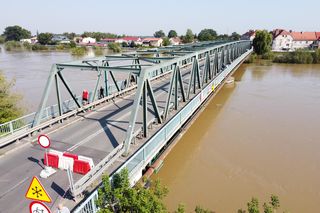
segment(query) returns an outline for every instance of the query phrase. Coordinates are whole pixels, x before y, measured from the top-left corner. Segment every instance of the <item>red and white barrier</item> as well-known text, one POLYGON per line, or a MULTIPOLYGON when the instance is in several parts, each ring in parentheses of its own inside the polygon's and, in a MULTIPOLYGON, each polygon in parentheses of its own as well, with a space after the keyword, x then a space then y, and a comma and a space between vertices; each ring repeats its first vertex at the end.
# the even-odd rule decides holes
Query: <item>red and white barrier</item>
POLYGON ((70 153, 66 152, 62 153, 62 152, 50 149, 47 155, 46 153, 44 157, 44 162, 46 166, 47 159, 48 157, 48 166, 55 168, 60 168, 58 169, 66 170, 70 167, 70 170, 76 173, 83 174, 83 175, 89 172, 94 166, 94 164, 92 158, 89 158, 84 156, 80 156, 70 153))

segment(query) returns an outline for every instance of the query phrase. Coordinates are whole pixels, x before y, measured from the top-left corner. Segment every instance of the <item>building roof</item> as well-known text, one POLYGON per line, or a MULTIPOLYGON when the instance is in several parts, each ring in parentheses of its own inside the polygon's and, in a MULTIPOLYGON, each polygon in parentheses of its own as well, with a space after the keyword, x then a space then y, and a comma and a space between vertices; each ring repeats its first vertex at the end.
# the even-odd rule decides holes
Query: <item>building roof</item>
POLYGON ((158 38, 151 37, 147 38, 145 38, 144 37, 143 42, 149 42, 162 40, 162 38, 158 38))
POLYGON ((138 41, 142 39, 139 37, 128 36, 126 37, 121 38, 126 41, 138 41))
POLYGON ((318 41, 320 38, 320 32, 316 32, 316 37, 318 41))
POLYGON ((103 38, 105 39, 101 39, 101 41, 115 41, 119 39, 117 38, 103 38))
POLYGON ((279 36, 280 35, 290 35, 290 32, 287 31, 283 29, 276 29, 272 31, 272 35, 274 39, 275 38, 279 36))
POLYGON ((255 30, 249 30, 249 31, 242 35, 243 36, 249 36, 247 37, 255 36, 255 32, 256 34, 255 30))
POLYGON ((290 32, 290 34, 293 38, 293 40, 298 41, 313 41, 317 40, 316 33, 314 32, 290 32))

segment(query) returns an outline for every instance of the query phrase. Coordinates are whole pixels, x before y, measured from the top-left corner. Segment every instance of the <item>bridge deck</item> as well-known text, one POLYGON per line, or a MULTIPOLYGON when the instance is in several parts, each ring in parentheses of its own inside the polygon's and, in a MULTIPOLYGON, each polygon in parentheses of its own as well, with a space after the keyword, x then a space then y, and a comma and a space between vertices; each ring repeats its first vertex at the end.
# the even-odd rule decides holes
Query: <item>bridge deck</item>
MULTIPOLYGON (((52 142, 51 148, 56 150, 65 151, 93 158, 95 165, 99 162, 118 145, 124 141, 128 124, 134 97, 134 93, 132 93, 116 99, 96 108, 90 112, 80 114, 74 118, 68 120, 64 125, 60 125, 44 131, 50 138, 52 142)), ((42 170, 44 151, 37 143, 27 145, 20 149, 1 157, 0 166, 2 171, 0 177, 0 186, 2 194, 0 196, 0 206, 6 206, 7 202, 16 204, 7 206, 6 212, 17 212, 21 210, 27 211, 28 201, 23 197, 31 180, 34 175, 39 175, 42 170)), ((49 207, 56 207, 69 185, 66 171, 62 171, 58 170, 57 173, 47 179, 41 179, 41 181, 53 200, 49 207)), ((164 110, 170 79, 170 74, 151 83, 158 105, 160 111, 164 110)), ((191 67, 190 65, 186 68, 181 70, 183 77, 185 86, 188 86, 191 67)), ((141 130, 142 118, 142 112, 140 112, 136 124, 136 131, 141 130)), ((154 118, 154 114, 152 110, 148 110, 148 120, 150 121, 154 118)), ((142 145, 144 140, 132 148, 136 149, 142 145)), ((74 174, 75 182, 82 176, 74 174)), ((125 161, 123 157, 115 165, 125 161)), ((157 128, 154 128, 149 134, 153 134, 157 128)), ((151 102, 148 100, 149 109, 151 109, 151 102)), ((116 168, 110 167, 110 172, 116 168)))

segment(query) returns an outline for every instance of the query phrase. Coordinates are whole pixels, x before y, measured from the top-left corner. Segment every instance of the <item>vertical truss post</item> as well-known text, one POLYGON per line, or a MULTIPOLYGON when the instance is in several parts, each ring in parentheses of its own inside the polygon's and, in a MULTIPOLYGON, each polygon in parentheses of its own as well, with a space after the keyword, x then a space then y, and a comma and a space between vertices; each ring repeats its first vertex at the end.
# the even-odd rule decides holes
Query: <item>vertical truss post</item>
POLYGON ((91 102, 94 102, 95 101, 97 97, 96 98, 97 94, 97 91, 101 76, 101 70, 97 67, 98 76, 94 90, 93 95, 91 98, 91 102))
POLYGON ((165 108, 164 115, 164 119, 166 119, 168 114, 171 100, 172 92, 175 82, 176 74, 177 69, 176 71, 177 64, 176 66, 175 64, 175 67, 172 73, 171 79, 170 81, 170 85, 167 98, 165 108))
POLYGON ((213 73, 214 71, 214 75, 215 77, 218 73, 219 65, 218 61, 219 62, 218 50, 216 50, 214 56, 214 62, 213 67, 214 65, 213 73))
POLYGON ((48 78, 45 89, 36 114, 33 122, 32 127, 34 127, 40 124, 44 109, 46 106, 46 105, 50 91, 54 78, 58 70, 56 64, 55 64, 53 65, 52 65, 49 77, 48 78))
POLYGON ((143 136, 146 137, 147 137, 148 132, 147 117, 147 85, 145 80, 143 83, 143 93, 142 97, 143 113, 143 136))
POLYGON ((57 74, 53 75, 55 76, 55 82, 56 92, 58 104, 59 116, 63 115, 62 114, 61 98, 60 94, 60 90, 59 85, 58 78, 57 74))
POLYGON ((155 98, 151 85, 149 79, 147 79, 146 82, 149 96, 154 109, 155 114, 158 121, 158 123, 162 123, 161 115, 160 115, 159 111, 155 98))
POLYGON ((130 145, 132 140, 134 129, 139 107, 145 81, 145 79, 147 79, 148 72, 147 72, 144 70, 142 70, 139 76, 138 84, 137 89, 134 100, 133 104, 130 118, 126 138, 124 142, 124 149, 125 149, 124 154, 126 157, 129 153, 130 149, 130 145))
POLYGON ((177 77, 180 87, 180 89, 182 97, 182 101, 185 102, 186 102, 186 97, 184 89, 184 85, 181 72, 180 69, 180 68, 181 67, 177 66, 176 75, 177 75, 176 79, 177 77))
POLYGON ((208 78, 211 79, 211 67, 209 54, 207 53, 205 57, 205 63, 203 72, 202 81, 202 88, 204 84, 208 82, 208 78))
POLYGON ((193 92, 194 95, 196 92, 196 87, 198 84, 198 88, 201 89, 200 74, 199 69, 198 58, 196 57, 194 57, 193 64, 191 72, 191 74, 188 86, 187 95, 187 99, 189 99, 191 90, 191 86, 192 86, 193 92))
POLYGON ((108 85, 109 87, 108 82, 108 74, 107 70, 104 70, 104 77, 105 89, 105 93, 107 97, 109 94, 108 85))

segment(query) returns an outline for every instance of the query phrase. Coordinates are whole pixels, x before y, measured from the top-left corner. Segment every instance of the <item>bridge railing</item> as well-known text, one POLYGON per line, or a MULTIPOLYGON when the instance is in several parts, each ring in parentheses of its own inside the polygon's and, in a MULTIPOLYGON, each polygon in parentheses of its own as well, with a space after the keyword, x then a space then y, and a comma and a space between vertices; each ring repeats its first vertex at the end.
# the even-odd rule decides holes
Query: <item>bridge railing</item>
MULTIPOLYGON (((1 124, 0 125, 0 137, 4 137, 8 135, 12 134, 16 132, 30 128, 32 125, 36 112, 32 112, 32 113, 25 115, 21 117, 5 123, 1 124)), ((45 108, 43 115, 41 119, 41 122, 43 122, 56 117, 59 116, 58 106, 56 103, 55 105, 49 106, 45 108)), ((65 100, 62 104, 62 112, 65 113, 73 110, 77 108, 77 107, 73 99, 65 100)), ((110 93, 113 93, 117 91, 115 86, 110 84, 109 89, 110 93)), ((77 96, 77 100, 81 100, 81 96, 77 96)), ((123 81, 120 81, 119 84, 123 84, 123 81)), ((92 94, 92 92, 89 93, 92 94)))

